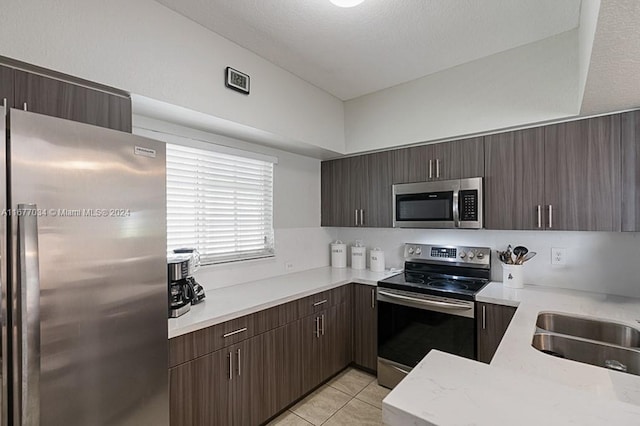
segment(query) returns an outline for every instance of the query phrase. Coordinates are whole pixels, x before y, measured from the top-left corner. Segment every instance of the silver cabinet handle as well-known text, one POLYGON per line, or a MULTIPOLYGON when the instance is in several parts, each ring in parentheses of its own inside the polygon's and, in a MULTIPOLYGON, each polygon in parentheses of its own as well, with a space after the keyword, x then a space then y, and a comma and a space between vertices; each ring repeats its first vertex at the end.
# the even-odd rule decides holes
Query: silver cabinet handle
POLYGON ((241 376, 241 350, 239 349, 237 349, 237 372, 238 376, 241 376))
POLYGON ((432 179, 433 175, 432 170, 432 160, 429 160, 429 179, 432 179))
POLYGON ((443 308, 447 308, 463 310, 467 310, 472 309, 472 306, 439 301, 422 299, 391 293, 384 291, 380 290, 377 294, 391 298, 403 300, 407 300, 415 303, 424 305, 429 306, 434 306, 443 308))
POLYGON ((233 375, 232 376, 233 371, 233 367, 232 362, 233 364, 231 353, 229 352, 227 356, 228 358, 228 379, 232 381, 233 375))
POLYGON ((24 111, 28 111, 27 107, 27 103, 25 101, 23 104, 23 109, 24 111))
POLYGON ((18 305, 20 321, 18 328, 20 339, 17 349, 19 356, 21 407, 21 424, 30 425, 38 425, 40 421, 40 310, 39 302, 40 292, 38 239, 37 204, 18 204, 17 209, 17 236, 18 266, 17 271, 18 291, 20 300, 18 305))
POLYGON ((321 334, 324 335, 325 335, 325 316, 326 315, 322 314, 321 319, 321 334))
POLYGON ((6 117, 8 112, 7 105, 7 98, 3 98, 3 102, 4 116, 6 117))
POLYGON ((318 302, 316 302, 312 305, 314 306, 318 306, 323 304, 327 302, 329 300, 325 299, 318 302))
POLYGON ((482 328, 483 330, 486 329, 486 307, 484 304, 482 307, 482 328))
POLYGON ((243 327, 245 328, 240 329, 227 333, 223 335, 223 338, 226 338, 243 332, 247 331, 247 327, 243 327))
POLYGON ((358 226, 358 210, 356 209, 354 210, 355 216, 355 226, 358 226))
POLYGON ((376 293, 375 288, 371 290, 371 308, 374 309, 375 309, 376 293))
POLYGON ((436 159, 436 178, 440 178, 440 160, 438 159, 436 159))
POLYGON ((360 226, 364 226, 364 216, 363 209, 360 209, 360 226))
POLYGON ((537 208, 537 226, 538 228, 542 228, 542 212, 541 205, 538 205, 537 208))
POLYGON ((320 318, 318 317, 316 317, 314 321, 315 323, 315 334, 318 339, 320 336, 320 329, 319 322, 320 318))
POLYGON ((550 229, 553 228, 553 209, 552 205, 549 205, 549 227, 550 229))

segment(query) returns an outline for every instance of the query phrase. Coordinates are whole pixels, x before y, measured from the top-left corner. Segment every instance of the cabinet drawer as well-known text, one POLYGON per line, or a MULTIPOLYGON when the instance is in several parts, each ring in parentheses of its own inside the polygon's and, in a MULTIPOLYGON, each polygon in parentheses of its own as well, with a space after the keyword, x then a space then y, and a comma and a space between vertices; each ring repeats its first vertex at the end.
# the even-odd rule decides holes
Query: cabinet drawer
POLYGON ((256 333, 254 322, 255 315, 253 314, 235 319, 200 330, 170 339, 169 344, 169 366, 172 367, 220 349, 242 341, 255 335, 256 333))
POLYGON ((300 318, 316 313, 340 303, 349 301, 352 287, 349 283, 349 285, 345 285, 329 290, 324 291, 298 300, 298 314, 300 318))

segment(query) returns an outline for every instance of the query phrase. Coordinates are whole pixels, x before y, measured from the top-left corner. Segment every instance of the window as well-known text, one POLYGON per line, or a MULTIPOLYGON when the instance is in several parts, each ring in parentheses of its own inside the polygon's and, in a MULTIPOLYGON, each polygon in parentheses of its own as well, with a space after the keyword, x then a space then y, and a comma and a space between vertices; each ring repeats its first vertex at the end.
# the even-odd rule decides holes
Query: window
POLYGON ((257 158, 251 158, 187 146, 167 143, 167 242, 169 250, 184 247, 193 247, 199 251, 202 265, 274 256, 273 214, 273 162, 257 158))

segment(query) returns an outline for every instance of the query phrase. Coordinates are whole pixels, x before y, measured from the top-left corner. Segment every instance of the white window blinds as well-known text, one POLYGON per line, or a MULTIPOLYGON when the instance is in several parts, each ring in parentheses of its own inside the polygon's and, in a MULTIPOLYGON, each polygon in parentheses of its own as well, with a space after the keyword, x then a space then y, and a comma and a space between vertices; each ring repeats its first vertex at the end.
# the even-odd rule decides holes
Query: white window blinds
POLYGON ((192 147, 167 143, 167 240, 169 250, 185 247, 194 247, 200 252, 202 265, 274 256, 273 215, 273 162, 249 158, 192 147))

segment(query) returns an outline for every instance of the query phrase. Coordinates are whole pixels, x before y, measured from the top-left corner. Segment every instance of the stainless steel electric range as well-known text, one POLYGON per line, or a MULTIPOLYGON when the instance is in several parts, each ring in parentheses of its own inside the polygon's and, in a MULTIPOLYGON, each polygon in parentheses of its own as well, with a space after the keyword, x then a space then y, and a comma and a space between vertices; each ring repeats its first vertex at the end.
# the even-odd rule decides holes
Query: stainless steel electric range
POLYGON ((404 272, 379 281, 377 290, 378 312, 378 380, 380 385, 392 388, 431 350, 435 349, 473 359, 476 357, 475 308, 475 295, 490 281, 491 249, 484 247, 448 246, 417 244, 405 244, 405 256, 404 272))

